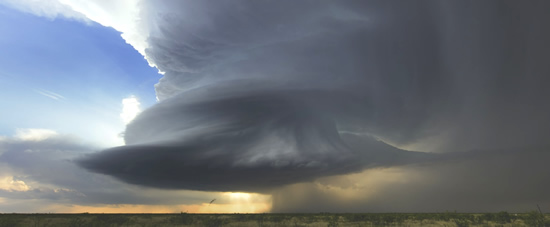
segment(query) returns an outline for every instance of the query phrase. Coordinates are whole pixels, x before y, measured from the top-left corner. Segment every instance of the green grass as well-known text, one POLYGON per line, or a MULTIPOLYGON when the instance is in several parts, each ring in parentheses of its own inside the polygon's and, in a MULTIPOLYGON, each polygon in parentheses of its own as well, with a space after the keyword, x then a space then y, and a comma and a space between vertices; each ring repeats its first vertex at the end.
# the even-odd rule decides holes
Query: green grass
POLYGON ((525 213, 511 214, 506 212, 492 213, 457 213, 453 212, 437 213, 349 213, 287 214, 189 214, 185 213, 177 214, 45 214, 0 214, 0 227, 6 227, 31 226, 35 227, 58 226, 91 227, 128 226, 144 227, 151 226, 205 226, 209 227, 226 226, 274 227, 295 226, 321 227, 372 226, 449 226, 512 227, 527 226, 531 227, 550 226, 550 214, 543 215, 535 211, 525 213))

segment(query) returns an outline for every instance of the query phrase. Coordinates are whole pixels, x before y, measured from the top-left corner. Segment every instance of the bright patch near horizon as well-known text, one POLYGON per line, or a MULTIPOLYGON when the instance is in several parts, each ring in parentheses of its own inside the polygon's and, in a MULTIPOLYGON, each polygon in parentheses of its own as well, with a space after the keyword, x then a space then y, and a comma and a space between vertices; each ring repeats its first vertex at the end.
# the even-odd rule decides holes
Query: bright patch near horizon
POLYGON ((48 129, 34 129, 30 128, 32 129, 16 129, 15 138, 26 141, 39 141, 47 139, 54 136, 57 136, 58 134, 56 131, 48 129))
POLYGON ((7 176, 3 177, 0 177, 0 190, 5 190, 10 192, 17 191, 26 191, 30 190, 30 188, 24 181, 15 179, 13 176, 7 176))
POLYGON ((228 194, 231 199, 236 200, 249 200, 251 196, 251 194, 250 193, 236 192, 229 192, 229 194, 228 194))

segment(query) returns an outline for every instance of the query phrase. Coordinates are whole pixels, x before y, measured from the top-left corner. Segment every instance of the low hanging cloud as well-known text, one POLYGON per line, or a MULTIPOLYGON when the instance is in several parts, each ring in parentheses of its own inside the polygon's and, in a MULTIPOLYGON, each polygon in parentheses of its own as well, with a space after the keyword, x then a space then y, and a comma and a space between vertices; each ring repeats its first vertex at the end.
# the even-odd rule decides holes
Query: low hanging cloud
POLYGON ((130 183, 163 188, 217 191, 262 191, 288 184, 312 180, 318 177, 359 171, 368 166, 372 167, 400 164, 416 161, 427 161, 430 155, 424 153, 404 151, 388 145, 371 137, 339 132, 337 127, 342 123, 360 122, 367 110, 361 112, 360 101, 351 95, 320 91, 289 90, 285 91, 262 88, 251 94, 252 88, 243 93, 231 90, 234 86, 228 88, 218 87, 193 90, 172 98, 146 110, 128 125, 125 135, 126 146, 112 148, 79 161, 80 165, 95 172, 111 175, 130 183))
POLYGON ((147 32, 146 58, 165 74, 156 86, 159 103, 140 114, 127 128, 125 134, 126 146, 111 148, 79 160, 81 166, 92 171, 113 176, 125 182, 154 187, 222 191, 263 191, 294 183, 312 181, 320 177, 358 172, 365 169, 453 159, 476 158, 478 154, 499 156, 499 149, 513 148, 520 153, 527 148, 546 151, 550 144, 546 138, 550 133, 548 90, 550 68, 545 60, 550 52, 547 8, 548 1, 427 1, 250 1, 213 2, 207 1, 144 1, 140 3, 140 27, 147 32), (406 151, 405 149, 446 153, 441 155, 406 151))
MULTIPOLYGON (((102 148, 89 144, 73 136, 61 134, 49 129, 18 129, 14 136, 0 137, 0 197, 2 201, 0 205, 0 212, 45 212, 60 211, 78 212, 72 208, 81 207, 79 211, 85 212, 86 207, 99 209, 111 206, 143 206, 142 212, 158 212, 158 206, 167 206, 162 208, 166 212, 180 212, 178 206, 195 208, 192 212, 200 212, 201 204, 209 202, 213 197, 218 199, 219 204, 230 205, 237 202, 230 199, 230 195, 226 195, 218 193, 198 192, 178 190, 167 190, 149 189, 123 183, 108 176, 97 175, 77 166, 73 160, 85 154, 94 152, 102 148)), ((257 203, 264 202, 265 198, 256 196, 251 202, 257 203)))

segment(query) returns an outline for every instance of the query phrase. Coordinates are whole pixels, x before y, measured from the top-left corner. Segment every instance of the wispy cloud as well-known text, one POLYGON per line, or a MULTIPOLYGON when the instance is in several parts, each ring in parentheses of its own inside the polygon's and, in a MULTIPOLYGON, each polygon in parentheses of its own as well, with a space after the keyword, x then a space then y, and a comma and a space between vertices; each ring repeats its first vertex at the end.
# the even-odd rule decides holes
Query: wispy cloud
POLYGON ((60 100, 64 100, 67 99, 63 96, 57 93, 46 90, 40 89, 34 89, 35 93, 36 91, 37 93, 52 99, 60 101, 60 100))

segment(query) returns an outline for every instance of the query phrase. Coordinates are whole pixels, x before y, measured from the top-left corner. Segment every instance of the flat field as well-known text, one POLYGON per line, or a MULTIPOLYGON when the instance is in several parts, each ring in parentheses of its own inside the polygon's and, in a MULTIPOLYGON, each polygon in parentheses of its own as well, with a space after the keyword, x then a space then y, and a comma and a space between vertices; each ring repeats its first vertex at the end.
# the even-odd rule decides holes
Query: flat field
POLYGON ((177 214, 60 214, 53 213, 49 214, 0 214, 0 227, 34 226, 38 227, 53 226, 70 226, 79 227, 88 226, 93 227, 122 226, 148 227, 157 226, 241 226, 245 227, 290 226, 319 227, 354 226, 435 226, 481 226, 500 227, 525 226, 533 227, 542 226, 550 226, 550 214, 543 214, 533 211, 526 213, 509 213, 505 212, 493 213, 456 213, 452 212, 438 213, 317 213, 299 214, 295 213, 279 214, 192 214, 185 213, 177 214))

